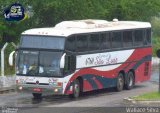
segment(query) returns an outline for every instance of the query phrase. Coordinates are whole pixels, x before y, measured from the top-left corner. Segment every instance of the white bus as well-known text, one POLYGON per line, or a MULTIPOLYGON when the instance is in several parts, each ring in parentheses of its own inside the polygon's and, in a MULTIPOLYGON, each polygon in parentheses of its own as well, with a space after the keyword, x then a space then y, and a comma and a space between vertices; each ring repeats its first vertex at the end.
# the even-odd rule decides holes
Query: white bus
POLYGON ((89 91, 112 87, 115 87, 118 92, 124 89, 122 88, 131 89, 135 83, 141 82, 149 80, 151 72, 151 57, 152 53, 151 48, 151 27, 150 23, 146 22, 128 21, 118 21, 116 18, 112 21, 101 20, 97 20, 87 19, 89 20, 84 20, 64 21, 50 28, 41 28, 31 29, 23 32, 21 36, 20 45, 16 51, 16 80, 18 91, 23 92, 27 92, 32 93, 35 98, 39 98, 42 94, 69 95, 73 97, 77 97, 84 92, 89 91))

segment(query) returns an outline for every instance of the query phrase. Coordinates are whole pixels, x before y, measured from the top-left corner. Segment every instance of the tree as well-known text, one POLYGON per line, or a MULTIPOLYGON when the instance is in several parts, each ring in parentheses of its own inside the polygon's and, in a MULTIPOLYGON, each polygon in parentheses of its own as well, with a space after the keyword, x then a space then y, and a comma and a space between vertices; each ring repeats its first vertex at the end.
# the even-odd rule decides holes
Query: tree
MULTIPOLYGON (((23 21, 17 22, 11 22, 5 21, 3 16, 0 16, 0 44, 4 43, 5 40, 1 40, 3 39, 8 36, 8 37, 12 37, 13 41, 17 43, 17 41, 18 43, 20 38, 20 34, 27 29, 38 27, 52 27, 57 23, 66 20, 88 19, 99 19, 112 20, 113 18, 117 18, 120 20, 131 20, 146 21, 150 21, 152 17, 159 14, 160 10, 160 1, 158 0, 32 0, 34 1, 28 0, 22 0, 18 2, 20 2, 24 7, 26 11, 28 7, 31 7, 32 9, 33 16, 23 21)), ((5 0, 0 0, 0 5, 2 10, 3 9, 8 6, 12 3, 14 3, 18 0, 11 0, 3 1, 5 0)))

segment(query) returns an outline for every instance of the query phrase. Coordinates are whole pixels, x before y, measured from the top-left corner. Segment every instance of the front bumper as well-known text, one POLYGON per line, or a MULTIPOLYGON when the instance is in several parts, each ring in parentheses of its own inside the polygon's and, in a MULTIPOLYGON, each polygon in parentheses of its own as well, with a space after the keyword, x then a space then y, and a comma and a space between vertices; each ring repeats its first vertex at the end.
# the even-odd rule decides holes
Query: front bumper
POLYGON ((62 87, 58 87, 49 85, 41 85, 33 84, 35 85, 27 84, 18 84, 16 88, 17 89, 17 93, 18 92, 24 93, 22 92, 27 93, 37 93, 47 95, 63 95, 63 88, 62 87))

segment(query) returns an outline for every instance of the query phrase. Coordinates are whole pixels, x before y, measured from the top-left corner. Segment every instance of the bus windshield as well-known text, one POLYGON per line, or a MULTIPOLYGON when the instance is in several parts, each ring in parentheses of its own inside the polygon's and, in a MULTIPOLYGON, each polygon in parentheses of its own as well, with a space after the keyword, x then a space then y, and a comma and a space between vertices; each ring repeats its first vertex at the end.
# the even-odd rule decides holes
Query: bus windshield
POLYGON ((64 48, 65 39, 64 37, 52 36, 44 36, 34 35, 36 36, 30 35, 22 35, 21 38, 20 47, 25 48, 32 48, 47 49, 54 49, 63 50, 64 48))
POLYGON ((23 50, 19 50, 18 53, 18 60, 16 65, 17 71, 17 75, 40 76, 62 76, 61 72, 60 71, 60 59, 62 55, 62 52, 57 52, 41 51, 31 51, 23 50))

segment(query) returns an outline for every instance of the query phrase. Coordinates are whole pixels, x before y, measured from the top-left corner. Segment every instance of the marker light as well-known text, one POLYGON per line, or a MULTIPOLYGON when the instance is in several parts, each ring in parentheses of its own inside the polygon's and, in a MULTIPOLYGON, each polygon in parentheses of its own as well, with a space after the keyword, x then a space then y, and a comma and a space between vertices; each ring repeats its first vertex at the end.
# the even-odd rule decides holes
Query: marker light
POLYGON ((57 86, 61 87, 62 86, 62 82, 57 82, 57 86))

